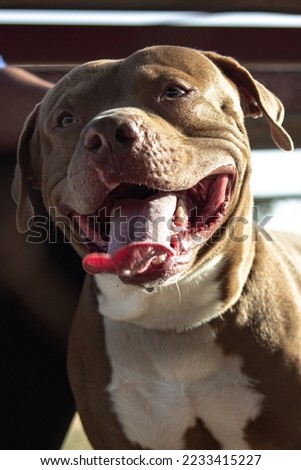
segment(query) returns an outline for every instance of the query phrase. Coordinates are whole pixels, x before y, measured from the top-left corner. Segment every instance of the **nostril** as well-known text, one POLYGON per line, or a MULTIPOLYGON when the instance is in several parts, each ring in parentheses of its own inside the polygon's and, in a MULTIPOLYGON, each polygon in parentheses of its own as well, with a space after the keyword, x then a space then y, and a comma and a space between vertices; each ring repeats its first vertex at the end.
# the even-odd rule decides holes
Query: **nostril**
POLYGON ((119 128, 116 130, 115 137, 117 142, 122 144, 123 143, 127 143, 130 139, 131 141, 131 137, 129 137, 126 133, 123 128, 119 128))
POLYGON ((84 141, 84 145, 85 149, 91 151, 96 150, 96 151, 100 149, 102 146, 102 139, 100 135, 94 131, 90 130, 89 130, 86 135, 84 141))
POLYGON ((115 138, 117 143, 124 144, 131 143, 135 140, 136 136, 136 132, 134 128, 133 127, 129 125, 123 124, 118 127, 115 132, 115 138))

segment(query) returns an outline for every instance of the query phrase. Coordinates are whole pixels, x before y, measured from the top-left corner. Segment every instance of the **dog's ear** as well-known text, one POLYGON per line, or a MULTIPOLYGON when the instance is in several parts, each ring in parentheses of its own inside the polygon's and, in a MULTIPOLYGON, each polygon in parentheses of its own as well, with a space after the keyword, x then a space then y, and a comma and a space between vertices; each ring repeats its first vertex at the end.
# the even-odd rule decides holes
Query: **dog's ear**
POLYGON ((281 125, 284 118, 284 108, 280 100, 260 83, 253 78, 251 74, 234 59, 230 57, 220 55, 213 52, 204 53, 215 65, 219 67, 222 71, 237 87, 242 98, 242 107, 246 117, 250 116, 254 118, 260 117, 264 115, 268 121, 270 128, 271 135, 276 145, 283 150, 290 151, 294 148, 293 143, 289 135, 281 125))
POLYGON ((36 127, 37 118, 39 111, 39 103, 34 109, 27 119, 20 137, 18 147, 18 158, 11 190, 13 198, 17 205, 17 228, 22 233, 26 232, 32 224, 32 219, 33 217, 41 206, 41 196, 40 191, 35 191, 38 189, 37 180, 32 167, 31 147, 38 140, 38 133, 36 127))

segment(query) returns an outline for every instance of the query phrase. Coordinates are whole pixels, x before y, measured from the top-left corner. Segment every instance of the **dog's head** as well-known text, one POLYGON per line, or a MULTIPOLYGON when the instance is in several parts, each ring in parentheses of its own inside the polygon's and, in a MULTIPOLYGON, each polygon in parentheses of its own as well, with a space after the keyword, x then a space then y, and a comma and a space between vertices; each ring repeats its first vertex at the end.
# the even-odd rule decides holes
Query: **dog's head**
POLYGON ((209 249, 213 235, 217 237, 220 228, 226 225, 234 211, 240 216, 248 209, 245 202, 249 175, 249 146, 243 118, 265 116, 269 123, 272 137, 277 145, 286 150, 292 150, 291 140, 281 125, 283 118, 283 108, 280 101, 233 59, 213 53, 172 46, 156 46, 139 51, 124 60, 91 62, 75 68, 58 83, 35 109, 27 121, 19 145, 19 158, 13 189, 14 196, 18 204, 18 226, 21 231, 28 230, 28 220, 34 216, 37 205, 36 198, 40 191, 47 209, 55 208, 55 216, 63 221, 70 238, 83 258, 83 264, 88 273, 109 272, 118 274, 124 282, 142 284, 166 282, 184 273, 204 251, 209 249))

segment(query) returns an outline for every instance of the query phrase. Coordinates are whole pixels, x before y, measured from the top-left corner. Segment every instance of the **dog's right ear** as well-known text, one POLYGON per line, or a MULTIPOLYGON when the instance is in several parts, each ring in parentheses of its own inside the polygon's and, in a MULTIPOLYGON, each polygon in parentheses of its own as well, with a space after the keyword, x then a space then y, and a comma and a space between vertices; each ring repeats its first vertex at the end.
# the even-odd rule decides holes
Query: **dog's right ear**
POLYGON ((19 232, 23 233, 30 229, 33 221, 33 217, 40 206, 41 208, 41 196, 40 191, 36 191, 39 187, 36 176, 32 167, 32 149, 33 145, 37 148, 39 138, 36 123, 40 107, 39 103, 34 109, 27 119, 20 137, 18 147, 18 161, 15 169, 15 173, 12 185, 12 196, 17 205, 17 217, 16 219, 19 232))

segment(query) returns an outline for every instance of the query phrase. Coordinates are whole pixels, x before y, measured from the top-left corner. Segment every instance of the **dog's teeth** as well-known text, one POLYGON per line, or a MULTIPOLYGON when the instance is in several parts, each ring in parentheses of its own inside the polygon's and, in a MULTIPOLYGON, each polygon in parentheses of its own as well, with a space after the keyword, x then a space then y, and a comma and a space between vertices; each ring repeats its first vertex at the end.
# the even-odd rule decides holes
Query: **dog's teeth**
POLYGON ((152 264, 154 265, 158 265, 162 263, 166 260, 167 256, 166 254, 162 254, 164 255, 157 256, 152 259, 152 264))
POLYGON ((127 269, 124 269, 122 273, 123 276, 128 277, 131 275, 131 270, 127 269))
POLYGON ((174 218, 173 223, 176 228, 183 228, 187 227, 188 217, 186 209, 186 205, 184 201, 180 198, 179 198, 177 202, 177 206, 176 210, 174 214, 174 218))

